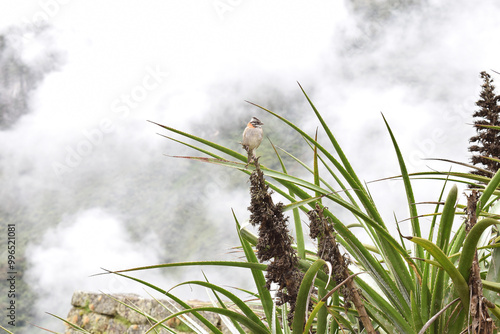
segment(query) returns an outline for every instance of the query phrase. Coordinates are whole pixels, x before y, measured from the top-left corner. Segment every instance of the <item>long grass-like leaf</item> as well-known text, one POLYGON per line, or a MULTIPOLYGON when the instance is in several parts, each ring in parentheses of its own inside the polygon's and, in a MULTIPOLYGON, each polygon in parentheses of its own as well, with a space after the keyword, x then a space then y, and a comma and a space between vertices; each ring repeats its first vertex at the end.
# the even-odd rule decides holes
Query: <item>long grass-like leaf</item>
MULTIPOLYGON (((430 316, 435 313, 437 306, 434 306, 434 312, 432 311, 433 305, 437 305, 437 296, 431 293, 431 289, 435 286, 436 271, 442 267, 431 266, 428 264, 430 260, 431 254, 427 252, 424 260, 425 262, 422 279, 422 283, 420 287, 420 292, 421 296, 420 301, 421 312, 420 314, 423 323, 427 322, 430 316)), ((446 185, 449 181, 445 179, 434 211, 434 215, 430 227, 428 240, 432 241, 439 211, 440 211, 441 201, 444 195, 446 185)), ((443 273, 439 274, 443 276, 443 273)))
POLYGON ((263 327, 251 320, 246 316, 231 310, 226 309, 222 308, 210 307, 201 307, 199 308, 195 308, 183 310, 168 316, 157 323, 148 330, 145 334, 149 333, 168 320, 179 316, 188 313, 210 312, 220 314, 228 317, 238 322, 249 329, 252 333, 261 334, 269 334, 268 328, 263 327))
POLYGON ((491 179, 486 177, 469 173, 459 172, 430 171, 424 172, 417 172, 409 174, 411 178, 418 179, 444 180, 443 181, 447 180, 459 183, 463 183, 478 186, 476 182, 488 183, 491 179), (450 178, 454 176, 456 178, 450 178))
POLYGON ((64 322, 65 323, 74 330, 78 331, 85 334, 92 334, 92 333, 74 324, 63 318, 48 312, 46 313, 64 322))
MULTIPOLYGON (((433 316, 441 310, 443 305, 444 287, 448 281, 446 276, 446 272, 440 263, 440 267, 434 269, 438 272, 433 276, 433 281, 434 285, 431 286, 431 294, 430 307, 428 317, 433 316)), ((440 322, 435 320, 432 323, 431 333, 439 333, 439 328, 440 322)))
MULTIPOLYGON (((400 168, 401 174, 403 181, 405 187, 408 205, 411 219, 413 235, 417 237, 421 237, 421 233, 420 226, 418 218, 418 214, 416 206, 412 187, 410 179, 403 156, 400 149, 395 137, 384 115, 382 114, 383 119, 385 123, 393 144, 397 157, 400 168)), ((415 256, 423 258, 424 255, 421 247, 416 246, 415 251, 415 256)))
POLYGON ((458 269, 461 274, 467 282, 469 278, 470 269, 472 265, 474 254, 476 250, 477 244, 482 234, 486 228, 492 225, 500 224, 500 221, 490 218, 485 218, 474 225, 469 232, 464 242, 461 256, 459 262, 458 269))
POLYGON ((477 123, 473 125, 476 127, 481 127, 489 129, 491 129, 495 130, 500 131, 500 126, 496 126, 483 124, 477 124, 477 123))
POLYGON ((500 282, 495 282, 484 280, 482 280, 482 282, 483 288, 487 289, 491 291, 493 291, 497 293, 500 293, 500 282))
POLYGON ((1 329, 8 333, 9 334, 14 334, 14 333, 8 330, 0 325, 0 329, 1 329))
POLYGON ((483 210, 488 201, 493 193, 498 187, 500 184, 500 169, 493 177, 489 183, 487 185, 479 199, 479 200, 477 204, 477 208, 476 215, 479 217, 481 210, 483 210))
POLYGON ((448 258, 444 252, 436 245, 428 240, 423 238, 413 237, 404 237, 413 242, 419 243, 423 247, 429 252, 431 253, 435 260, 439 262, 443 268, 448 274, 452 280, 455 286, 458 295, 463 303, 464 307, 468 307, 469 303, 469 290, 467 282, 463 276, 460 272, 452 263, 448 258))
POLYGON ((213 148, 217 150, 235 158, 241 161, 246 161, 248 157, 235 151, 227 148, 223 146, 199 137, 190 134, 176 129, 168 126, 164 125, 151 121, 148 121, 163 128, 167 130, 178 134, 196 141, 213 148))
POLYGON ((494 315, 496 317, 497 321, 500 321, 500 308, 499 306, 495 304, 494 307, 490 308, 489 309, 493 316, 494 315))
POLYGON ((436 245, 441 249, 444 253, 449 255, 449 251, 448 246, 454 219, 455 215, 455 208, 457 199, 458 191, 457 186, 453 184, 453 186, 449 193, 444 205, 438 232, 436 245))
POLYGON ((298 334, 303 332, 306 317, 306 313, 308 309, 308 305, 309 295, 310 289, 318 272, 322 269, 325 264, 325 260, 319 259, 313 263, 307 271, 300 285, 298 294, 297 295, 296 304, 292 327, 292 334, 298 334))
POLYGON ((413 323, 413 328, 415 328, 415 330, 419 330, 423 325, 420 309, 420 308, 417 304, 417 303, 415 298, 412 293, 411 298, 412 317, 413 323))
POLYGON ((380 315, 375 320, 379 319, 380 320, 379 324, 385 328, 390 333, 412 333, 413 329, 408 320, 403 317, 401 313, 388 302, 387 299, 382 296, 361 278, 357 277, 355 280, 357 285, 362 289, 364 298, 367 298, 370 303, 365 303, 365 308, 373 314, 374 311, 369 309, 376 307, 379 311, 374 314, 380 315), (382 319, 378 318, 382 315, 382 319))
POLYGON ((113 274, 129 272, 147 270, 165 268, 173 267, 194 266, 225 266, 243 268, 262 270, 266 270, 268 265, 258 263, 254 263, 231 261, 194 261, 192 262, 182 262, 170 263, 155 265, 132 268, 114 271, 106 270, 106 272, 92 275, 92 276, 96 276, 108 274, 113 274))
POLYGON ((260 326, 265 327, 259 318, 255 313, 248 305, 235 295, 223 288, 214 284, 208 282, 202 281, 186 281, 181 283, 174 286, 174 288, 179 286, 186 285, 197 285, 205 287, 218 292, 225 296, 239 308, 243 314, 253 321, 260 325, 260 326))
POLYGON ((195 150, 212 157, 215 158, 223 160, 224 159, 220 156, 210 151, 206 150, 194 145, 192 145, 188 143, 174 138, 162 134, 158 134, 161 136, 168 139, 181 144, 195 150))
POLYGON ((451 246, 449 250, 449 258, 453 260, 453 262, 458 262, 457 254, 460 254, 460 250, 463 246, 463 243, 467 234, 466 230, 465 229, 465 224, 461 224, 459 228, 455 233, 455 234, 450 243, 451 246))

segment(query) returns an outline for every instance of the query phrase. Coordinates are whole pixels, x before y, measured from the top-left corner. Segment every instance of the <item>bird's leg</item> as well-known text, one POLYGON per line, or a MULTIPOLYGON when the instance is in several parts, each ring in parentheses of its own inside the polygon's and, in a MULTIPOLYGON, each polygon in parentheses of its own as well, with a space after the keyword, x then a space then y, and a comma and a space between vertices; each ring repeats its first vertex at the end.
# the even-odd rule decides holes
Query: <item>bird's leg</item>
POLYGON ((246 163, 245 168, 247 168, 251 161, 252 156, 253 154, 252 150, 249 150, 249 147, 246 145, 242 145, 243 149, 245 149, 247 152, 248 156, 247 161, 247 165, 246 163))
POLYGON ((248 154, 247 163, 245 167, 246 169, 250 163, 255 160, 254 150, 248 150, 247 152, 248 154))
POLYGON ((242 145, 242 147, 246 150, 248 155, 247 159, 247 163, 245 166, 246 169, 250 163, 254 162, 255 163, 258 159, 255 154, 255 150, 253 149, 248 149, 250 148, 246 145, 242 145))

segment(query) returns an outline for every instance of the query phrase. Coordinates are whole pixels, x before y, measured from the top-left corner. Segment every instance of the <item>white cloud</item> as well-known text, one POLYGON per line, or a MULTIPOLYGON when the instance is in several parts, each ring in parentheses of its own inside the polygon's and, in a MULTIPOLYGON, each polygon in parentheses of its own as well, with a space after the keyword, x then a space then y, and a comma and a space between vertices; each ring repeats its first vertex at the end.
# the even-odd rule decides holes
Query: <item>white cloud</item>
MULTIPOLYGON (((37 243, 30 246, 27 252, 29 263, 27 267, 26 277, 28 283, 38 295, 35 309, 39 312, 37 321, 44 323, 48 321, 51 326, 61 326, 60 321, 53 321, 41 312, 50 312, 64 317, 70 308, 70 297, 74 291, 79 290, 110 293, 127 292, 145 295, 144 286, 132 281, 112 275, 89 277, 102 272, 101 268, 112 270, 117 270, 161 263, 159 249, 160 241, 156 239, 152 231, 148 237, 142 240, 135 240, 128 232, 120 219, 101 209, 95 208, 70 216, 55 227, 48 230, 42 235, 37 243)), ((165 279, 155 270, 143 273, 131 273, 132 276, 138 276, 155 284, 165 283, 165 279)))

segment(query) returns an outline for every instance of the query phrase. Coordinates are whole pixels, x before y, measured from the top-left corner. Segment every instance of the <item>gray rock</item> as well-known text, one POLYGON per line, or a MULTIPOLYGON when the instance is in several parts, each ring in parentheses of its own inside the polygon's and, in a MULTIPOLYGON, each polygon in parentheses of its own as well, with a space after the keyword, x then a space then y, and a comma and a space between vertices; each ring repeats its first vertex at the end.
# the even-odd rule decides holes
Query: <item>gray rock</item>
MULTIPOLYGON (((71 302, 73 307, 69 312, 67 317, 68 321, 94 334, 141 334, 147 332, 155 322, 151 320, 127 306, 129 305, 148 315, 157 321, 161 321, 173 313, 170 310, 174 312, 183 308, 172 301, 164 300, 159 301, 170 309, 169 310, 155 300, 151 299, 146 299, 134 294, 117 294, 110 296, 105 294, 80 291, 76 291, 73 296, 71 302)), ((228 329, 224 326, 219 315, 212 313, 202 312, 202 315, 213 324, 219 328, 225 333, 229 333, 228 329)), ((177 333, 183 333, 179 329, 181 325, 185 328, 182 318, 173 318, 164 322, 164 325, 170 328, 177 333)), ((187 302, 192 307, 197 307, 212 306, 208 303, 196 301, 187 302)), ((202 323, 191 314, 184 315, 192 319, 198 324, 207 329, 202 323)), ((65 334, 76 334, 80 332, 68 326, 65 334)), ((167 330, 158 328, 158 333, 169 333, 167 330)))

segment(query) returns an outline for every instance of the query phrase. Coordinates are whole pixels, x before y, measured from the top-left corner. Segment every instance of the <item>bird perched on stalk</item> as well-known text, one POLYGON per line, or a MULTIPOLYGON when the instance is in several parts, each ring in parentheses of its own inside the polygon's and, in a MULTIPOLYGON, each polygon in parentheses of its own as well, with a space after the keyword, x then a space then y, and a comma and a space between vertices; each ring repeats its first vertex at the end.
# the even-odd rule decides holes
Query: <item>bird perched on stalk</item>
POLYGON ((248 164, 256 159, 255 151, 261 143, 263 138, 263 131, 262 127, 263 123, 256 117, 253 117, 247 125, 243 133, 242 146, 247 151, 248 155, 248 164))

